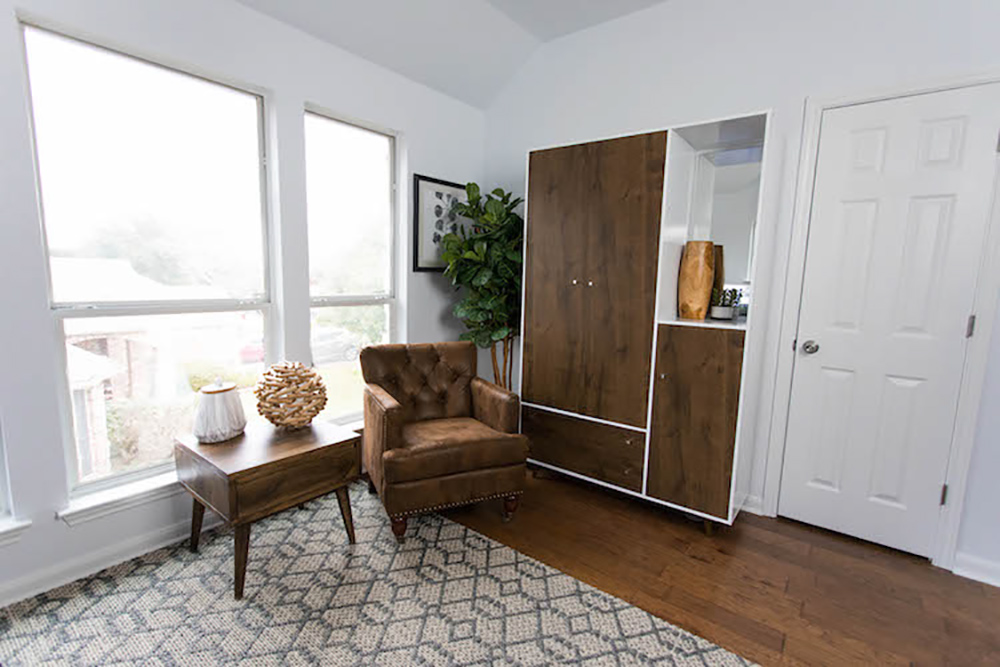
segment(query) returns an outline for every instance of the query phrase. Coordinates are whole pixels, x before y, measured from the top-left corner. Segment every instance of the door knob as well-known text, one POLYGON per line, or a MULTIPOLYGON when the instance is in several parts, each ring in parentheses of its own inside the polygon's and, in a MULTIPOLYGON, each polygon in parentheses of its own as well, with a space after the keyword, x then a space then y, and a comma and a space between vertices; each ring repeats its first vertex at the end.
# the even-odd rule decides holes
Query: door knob
POLYGON ((802 345, 802 349, 803 353, 809 355, 814 354, 819 351, 820 347, 818 343, 813 340, 806 340, 802 345))

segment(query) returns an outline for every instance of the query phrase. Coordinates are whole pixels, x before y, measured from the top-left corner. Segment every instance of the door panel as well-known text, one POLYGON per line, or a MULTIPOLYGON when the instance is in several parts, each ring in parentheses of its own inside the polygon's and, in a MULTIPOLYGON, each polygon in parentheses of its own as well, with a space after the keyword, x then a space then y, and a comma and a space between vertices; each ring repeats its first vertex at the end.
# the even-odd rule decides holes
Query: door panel
POLYGON ((988 85, 833 109, 824 112, 814 188, 790 414, 779 506, 780 514, 922 555, 932 552, 966 346, 965 330, 972 303, 996 175, 996 150, 1000 119, 1000 86, 988 85), (810 355, 802 348, 806 340, 814 340, 820 348, 810 355))
POLYGON ((728 519, 745 333, 739 330, 683 326, 660 325, 658 330, 647 488, 648 495, 724 519, 728 519))
POLYGON ((653 324, 666 143, 666 132, 662 132, 535 152, 530 156, 527 237, 523 396, 526 401, 638 427, 645 427, 653 324))
POLYGON ((585 363, 583 292, 572 283, 583 278, 585 249, 582 239, 586 231, 586 222, 577 209, 586 194, 587 172, 585 168, 587 152, 583 145, 532 153, 530 158, 526 234, 522 396, 525 401, 571 410, 584 403, 586 388, 579 379, 585 363))

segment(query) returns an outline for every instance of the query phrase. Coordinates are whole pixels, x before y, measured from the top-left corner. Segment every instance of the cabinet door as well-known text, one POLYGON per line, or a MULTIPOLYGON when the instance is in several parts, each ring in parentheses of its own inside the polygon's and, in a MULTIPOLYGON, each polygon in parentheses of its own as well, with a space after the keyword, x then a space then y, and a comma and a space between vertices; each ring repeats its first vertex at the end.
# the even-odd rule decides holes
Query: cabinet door
POLYGON ((660 325, 658 334, 647 485, 647 495, 722 518, 728 517, 745 333, 740 330, 682 326, 660 325))
POLYGON ((666 131, 536 152, 531 154, 528 199, 525 319, 524 400, 637 427, 645 428, 652 340, 666 142, 666 131))
POLYGON ((583 402, 585 389, 581 380, 581 370, 584 366, 584 342, 583 294, 579 286, 585 273, 584 266, 586 220, 578 205, 587 195, 586 147, 574 146, 532 153, 530 158, 526 229, 522 396, 524 401, 574 411, 583 402))

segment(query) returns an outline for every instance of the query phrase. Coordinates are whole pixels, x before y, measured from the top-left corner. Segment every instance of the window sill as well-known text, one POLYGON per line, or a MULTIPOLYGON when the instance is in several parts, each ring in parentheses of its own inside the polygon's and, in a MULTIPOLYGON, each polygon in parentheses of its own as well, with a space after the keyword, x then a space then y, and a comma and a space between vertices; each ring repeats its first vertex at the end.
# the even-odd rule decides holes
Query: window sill
POLYGON ((22 533, 29 528, 33 523, 29 520, 19 520, 12 517, 0 518, 0 547, 6 546, 18 542, 22 533))
POLYGON ((70 526, 74 526, 142 505, 177 495, 183 492, 174 470, 153 477, 92 493, 72 499, 64 510, 57 512, 56 516, 70 526))

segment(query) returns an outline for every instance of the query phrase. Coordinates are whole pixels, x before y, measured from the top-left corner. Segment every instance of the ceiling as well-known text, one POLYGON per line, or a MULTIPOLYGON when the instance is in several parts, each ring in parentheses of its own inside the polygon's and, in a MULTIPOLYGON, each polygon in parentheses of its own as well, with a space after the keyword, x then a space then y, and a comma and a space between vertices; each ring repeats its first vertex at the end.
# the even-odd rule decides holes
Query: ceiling
POLYGON ((492 5, 543 42, 590 27, 657 4, 663 0, 486 0, 492 5))
POLYGON ((665 0, 236 0, 241 3, 391 70, 480 108, 486 108, 498 92, 542 43, 656 4, 665 0))

